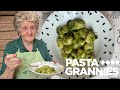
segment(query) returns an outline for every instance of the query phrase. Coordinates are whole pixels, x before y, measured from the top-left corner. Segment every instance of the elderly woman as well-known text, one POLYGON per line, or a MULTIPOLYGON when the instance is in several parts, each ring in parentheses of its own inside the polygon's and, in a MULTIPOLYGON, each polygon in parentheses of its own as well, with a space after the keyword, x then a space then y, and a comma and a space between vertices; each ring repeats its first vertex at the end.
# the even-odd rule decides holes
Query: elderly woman
POLYGON ((2 67, 0 73, 0 78, 3 79, 14 79, 12 78, 21 79, 34 79, 41 78, 41 77, 29 71, 27 67, 28 64, 33 63, 39 61, 52 61, 52 58, 51 58, 49 53, 48 52, 46 45, 43 41, 39 40, 38 40, 35 38, 38 30, 39 28, 39 18, 37 13, 36 12, 28 11, 19 11, 15 16, 14 22, 15 30, 17 30, 18 34, 20 37, 17 39, 8 43, 5 48, 4 53, 2 67))

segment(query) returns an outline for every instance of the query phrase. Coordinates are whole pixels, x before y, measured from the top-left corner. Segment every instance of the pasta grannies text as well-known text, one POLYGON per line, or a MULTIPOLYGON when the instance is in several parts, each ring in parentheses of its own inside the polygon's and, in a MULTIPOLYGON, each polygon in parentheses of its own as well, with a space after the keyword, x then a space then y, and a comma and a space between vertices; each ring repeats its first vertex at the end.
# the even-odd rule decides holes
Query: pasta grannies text
POLYGON ((118 75, 119 74, 118 69, 117 67, 100 67, 96 59, 91 60, 93 59, 79 59, 81 60, 73 59, 74 60, 70 59, 66 59, 66 68, 65 73, 68 75, 113 75, 111 74, 118 75), (113 72, 115 73, 110 73, 113 72))

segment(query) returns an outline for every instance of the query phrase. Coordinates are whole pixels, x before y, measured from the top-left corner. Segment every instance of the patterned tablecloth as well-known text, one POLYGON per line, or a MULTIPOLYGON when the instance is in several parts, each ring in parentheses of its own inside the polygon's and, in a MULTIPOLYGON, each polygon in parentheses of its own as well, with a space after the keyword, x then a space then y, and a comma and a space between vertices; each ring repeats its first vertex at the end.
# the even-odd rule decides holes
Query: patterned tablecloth
MULTIPOLYGON (((114 45, 115 45, 114 53, 112 59, 113 60, 119 60, 120 62, 120 11, 101 11, 102 14, 107 18, 110 23, 112 27, 113 32, 114 30, 115 37, 115 41, 114 45)), ((118 75, 116 76, 113 75, 109 76, 111 75, 103 76, 104 75, 101 76, 99 75, 92 78, 93 79, 106 79, 115 78, 120 79, 120 76, 119 78, 120 75, 120 64, 118 65, 109 65, 106 67, 118 67, 119 69, 119 75, 118 75)), ((43 15, 43 23, 44 21, 44 20, 48 19, 46 18, 54 11, 42 11, 43 15)), ((61 77, 57 76, 51 77, 53 78, 51 79, 56 78, 60 79, 62 76, 66 78, 71 78, 68 76, 65 77, 63 73, 62 75, 59 76, 61 77)), ((78 76, 77 78, 79 78, 78 76)))
MULTIPOLYGON (((112 59, 113 60, 119 60, 120 62, 120 11, 101 11, 103 15, 107 16, 106 17, 109 21, 114 31, 115 37, 115 46, 114 53, 112 59)), ((119 69, 119 75, 115 76, 114 75, 108 76, 97 76, 94 78, 103 78, 104 80, 104 78, 108 79, 111 78, 115 78, 120 79, 120 63, 117 65, 110 65, 107 67, 111 66, 109 67, 118 67, 119 69)))

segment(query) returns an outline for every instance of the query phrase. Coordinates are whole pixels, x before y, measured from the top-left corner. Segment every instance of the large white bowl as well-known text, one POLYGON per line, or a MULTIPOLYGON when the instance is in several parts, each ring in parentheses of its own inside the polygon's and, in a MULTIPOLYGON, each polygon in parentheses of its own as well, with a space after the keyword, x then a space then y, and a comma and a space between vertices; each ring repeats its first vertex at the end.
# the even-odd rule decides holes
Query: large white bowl
POLYGON ((64 67, 61 65, 57 63, 56 64, 52 62, 44 61, 40 61, 42 62, 36 62, 29 65, 28 64, 28 69, 32 72, 43 77, 48 77, 49 78, 54 75, 58 74, 64 71, 64 67), (41 67, 44 66, 46 65, 50 67, 53 67, 56 71, 56 73, 48 74, 40 73, 36 72, 36 69, 41 67), (37 66, 39 67, 36 67, 37 66))
MULTIPOLYGON (((95 57, 98 61, 99 63, 102 60, 106 61, 107 60, 111 60, 114 50, 114 34, 111 26, 109 22, 105 16, 101 13, 98 11, 55 11, 50 15, 44 23, 41 29, 40 31, 39 29, 40 34, 37 38, 42 40, 46 43, 48 50, 48 51, 51 55, 53 59, 58 61, 60 63, 65 66, 65 64, 64 60, 63 60, 61 55, 60 50, 57 45, 56 41, 57 35, 56 29, 58 26, 66 24, 69 20, 72 20, 76 18, 80 18, 84 20, 87 26, 88 27, 92 27, 94 31, 98 37, 94 44, 95 47, 93 48, 95 49, 94 52, 95 57)), ((106 64, 104 65, 100 65, 102 66, 106 66, 106 64)))

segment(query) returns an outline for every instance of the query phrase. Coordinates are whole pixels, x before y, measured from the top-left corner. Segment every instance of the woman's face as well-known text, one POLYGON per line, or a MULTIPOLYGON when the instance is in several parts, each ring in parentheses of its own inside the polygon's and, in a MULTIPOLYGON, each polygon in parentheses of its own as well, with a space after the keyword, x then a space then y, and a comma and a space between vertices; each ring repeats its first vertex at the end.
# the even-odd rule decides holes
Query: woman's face
POLYGON ((25 21, 20 22, 20 32, 19 33, 22 38, 24 41, 30 43, 28 42, 33 42, 34 38, 35 40, 37 30, 36 29, 35 22, 33 21, 23 20, 25 21))

